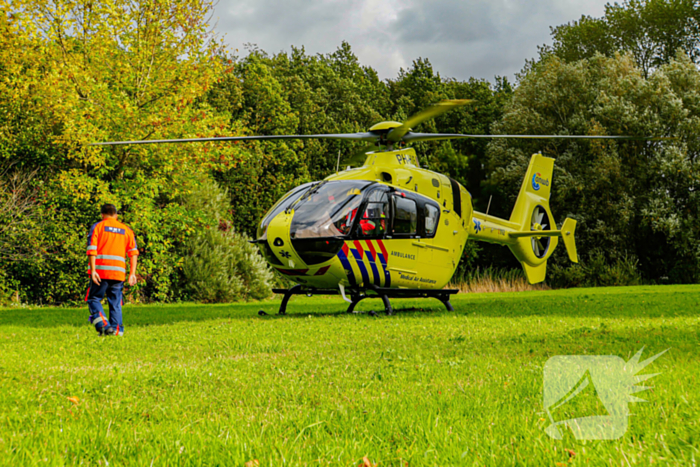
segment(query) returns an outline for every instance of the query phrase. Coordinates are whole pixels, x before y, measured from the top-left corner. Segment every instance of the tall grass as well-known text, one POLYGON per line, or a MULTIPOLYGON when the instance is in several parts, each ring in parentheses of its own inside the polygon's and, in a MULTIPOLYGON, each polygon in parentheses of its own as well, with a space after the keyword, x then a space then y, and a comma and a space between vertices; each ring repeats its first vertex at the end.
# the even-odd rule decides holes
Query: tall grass
POLYGON ((545 283, 535 284, 529 284, 522 270, 489 267, 482 269, 478 267, 474 269, 463 271, 458 271, 452 279, 448 287, 458 289, 463 293, 507 292, 516 292, 538 290, 549 290, 549 288, 545 283))

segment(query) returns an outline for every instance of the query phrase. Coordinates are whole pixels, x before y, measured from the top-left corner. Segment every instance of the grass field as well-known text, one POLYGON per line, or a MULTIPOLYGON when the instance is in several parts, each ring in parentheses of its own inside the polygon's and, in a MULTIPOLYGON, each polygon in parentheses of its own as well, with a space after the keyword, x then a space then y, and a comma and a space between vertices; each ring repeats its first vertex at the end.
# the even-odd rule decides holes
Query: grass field
MULTIPOLYGON (((86 309, 0 309, 0 464, 9 465, 257 465, 345 465, 358 466, 364 457, 379 465, 696 465, 700 459, 700 286, 666 286, 461 295, 454 298, 455 312, 446 312, 438 301, 395 300, 396 316, 345 315, 340 298, 293 298, 286 317, 256 315, 259 308, 274 314, 278 301, 222 306, 182 305, 125 307, 126 337, 101 339, 87 323, 86 309), (644 346, 643 358, 671 349, 643 372, 662 373, 649 381, 653 389, 637 394, 650 402, 632 404, 628 433, 616 441, 576 441, 570 433, 557 442, 543 432, 548 425, 542 402, 543 367, 548 358, 557 355, 617 355, 627 360, 644 346)), ((380 310, 381 301, 365 301, 357 308, 380 310)))

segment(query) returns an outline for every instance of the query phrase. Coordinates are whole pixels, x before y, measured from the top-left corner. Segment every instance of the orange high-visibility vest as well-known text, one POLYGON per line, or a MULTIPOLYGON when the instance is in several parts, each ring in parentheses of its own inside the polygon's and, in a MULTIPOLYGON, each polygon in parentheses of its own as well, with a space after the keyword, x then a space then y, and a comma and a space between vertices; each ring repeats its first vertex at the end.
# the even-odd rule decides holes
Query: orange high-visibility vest
MULTIPOLYGON (((126 277, 127 265, 126 258, 139 255, 133 231, 129 227, 115 219, 106 219, 93 225, 88 234, 87 256, 96 256, 96 264, 95 268, 100 278, 105 279, 124 281, 126 277)), ((88 275, 92 271, 88 269, 88 275)))

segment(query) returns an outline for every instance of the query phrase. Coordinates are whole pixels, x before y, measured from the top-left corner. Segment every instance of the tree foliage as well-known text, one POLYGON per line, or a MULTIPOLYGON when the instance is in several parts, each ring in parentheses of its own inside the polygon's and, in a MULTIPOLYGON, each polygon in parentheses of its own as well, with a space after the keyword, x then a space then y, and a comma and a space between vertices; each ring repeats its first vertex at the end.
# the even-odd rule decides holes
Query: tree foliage
MULTIPOLYGON (((639 271, 645 280, 697 281, 699 274, 698 128, 700 116, 699 37, 696 4, 687 0, 630 1, 607 6, 604 18, 587 18, 552 29, 554 43, 522 71, 517 89, 504 78, 457 80, 441 76, 426 57, 417 59, 394 79, 380 80, 375 70, 360 63, 347 42, 330 54, 308 55, 302 47, 272 55, 250 45, 244 58, 227 52, 206 21, 214 8, 211 0, 89 1, 0 0, 0 281, 0 302, 18 291, 23 301, 59 303, 76 302, 85 295, 85 232, 98 218, 98 205, 109 202, 121 207, 121 218, 135 230, 140 250, 140 284, 128 292, 131 300, 229 300, 266 296, 270 287, 269 273, 243 238, 255 233, 257 223, 275 201, 294 186, 328 176, 358 152, 375 149, 358 143, 324 140, 105 147, 88 145, 97 141, 266 134, 314 134, 364 131, 381 120, 401 120, 441 99, 471 99, 475 102, 420 124, 414 131, 460 133, 632 134, 675 137, 667 142, 488 141, 479 139, 415 143, 422 166, 444 173, 466 185, 478 210, 508 217, 530 155, 538 150, 557 159, 553 209, 559 218, 569 215, 579 220, 578 237, 584 265, 569 269, 559 251, 550 269, 559 285, 639 282, 639 271)), ((483 265, 508 266, 514 260, 506 250, 468 244, 459 272, 483 265)))
POLYGON ((630 53, 646 78, 652 70, 664 64, 669 63, 680 49, 696 63, 700 63, 700 7, 696 0, 626 0, 622 3, 606 4, 605 15, 601 18, 583 16, 577 21, 551 28, 553 44, 541 47, 540 51, 542 55, 553 54, 568 62, 591 58, 597 53, 612 57, 616 53, 630 53))
POLYGON ((228 121, 199 98, 229 71, 221 57, 221 49, 205 22, 214 5, 208 0, 133 2, 124 0, 51 2, 3 0, 0 92, 3 121, 0 139, 0 162, 12 161, 26 170, 36 170, 45 187, 41 209, 48 226, 35 235, 47 253, 41 257, 6 265, 23 286, 27 300, 63 301, 80 299, 84 285, 84 234, 96 219, 100 203, 109 202, 121 207, 123 219, 135 229, 143 253, 141 263, 142 291, 157 300, 177 297, 173 282, 178 275, 175 249, 198 229, 200 213, 186 210, 179 200, 210 174, 212 168, 234 166, 248 155, 232 146, 119 146, 111 149, 88 145, 94 141, 207 136, 219 135, 228 130, 228 121))

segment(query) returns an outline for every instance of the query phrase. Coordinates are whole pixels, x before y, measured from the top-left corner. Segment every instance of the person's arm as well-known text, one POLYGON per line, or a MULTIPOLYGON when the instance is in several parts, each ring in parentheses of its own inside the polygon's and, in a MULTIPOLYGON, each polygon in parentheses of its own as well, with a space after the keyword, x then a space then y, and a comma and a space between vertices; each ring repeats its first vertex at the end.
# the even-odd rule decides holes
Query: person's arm
POLYGON ((137 281, 136 273, 137 265, 137 259, 138 257, 139 256, 135 255, 130 257, 130 273, 128 281, 129 285, 132 286, 136 285, 137 281))
POLYGON ((128 280, 128 284, 132 286, 136 285, 137 281, 136 273, 137 265, 137 258, 139 253, 135 237, 133 232, 129 228, 128 233, 127 249, 126 253, 129 258, 130 262, 130 271, 128 280))
POLYGON ((91 279, 96 285, 100 285, 101 281, 101 279, 99 275, 96 270, 96 256, 90 254, 89 259, 89 265, 91 273, 91 279))
POLYGON ((91 279, 96 285, 100 285, 101 279, 99 275, 96 270, 96 264, 97 246, 98 238, 100 230, 96 228, 100 223, 93 225, 88 234, 88 242, 87 253, 89 260, 90 275, 91 279))

